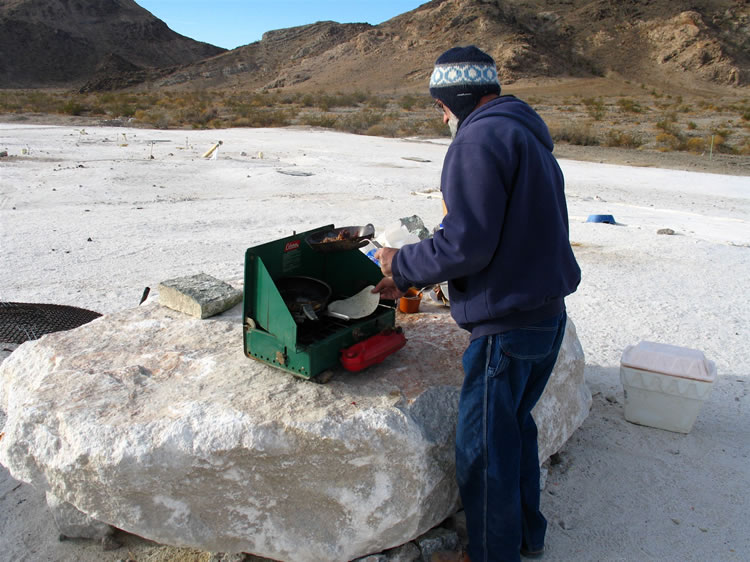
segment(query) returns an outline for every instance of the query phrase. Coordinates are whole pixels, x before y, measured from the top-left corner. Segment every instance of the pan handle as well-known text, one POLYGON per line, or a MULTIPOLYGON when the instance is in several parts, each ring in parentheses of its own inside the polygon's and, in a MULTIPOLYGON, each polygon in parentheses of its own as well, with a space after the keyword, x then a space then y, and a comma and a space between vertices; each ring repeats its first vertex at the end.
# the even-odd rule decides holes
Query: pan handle
POLYGON ((310 304, 303 304, 301 308, 305 316, 309 319, 313 321, 317 321, 319 319, 317 315, 314 310, 314 307, 310 304))

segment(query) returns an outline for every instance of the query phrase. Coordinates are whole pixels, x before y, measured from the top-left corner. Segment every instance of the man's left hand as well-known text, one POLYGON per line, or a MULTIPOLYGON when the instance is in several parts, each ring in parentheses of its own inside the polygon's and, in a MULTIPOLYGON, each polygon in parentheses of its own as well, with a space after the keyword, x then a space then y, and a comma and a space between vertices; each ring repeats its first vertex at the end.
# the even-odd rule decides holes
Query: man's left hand
POLYGON ((398 249, 388 247, 384 247, 379 249, 375 252, 374 256, 380 263, 381 272, 387 277, 392 276, 392 261, 394 257, 398 252, 398 249))
POLYGON ((399 290, 393 279, 389 277, 384 277, 372 290, 373 293, 380 293, 381 298, 394 300, 400 298, 404 293, 399 290))

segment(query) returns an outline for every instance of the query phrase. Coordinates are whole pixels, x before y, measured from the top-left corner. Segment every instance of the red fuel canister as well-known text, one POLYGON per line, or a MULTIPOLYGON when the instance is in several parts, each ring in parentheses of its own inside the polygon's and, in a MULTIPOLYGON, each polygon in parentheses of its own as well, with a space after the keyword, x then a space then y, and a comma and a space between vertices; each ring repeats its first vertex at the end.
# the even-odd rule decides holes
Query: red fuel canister
POLYGON ((402 348, 406 344, 406 339, 400 328, 393 330, 387 330, 370 337, 341 351, 341 362, 345 369, 356 372, 375 364, 380 363, 388 356, 402 348))

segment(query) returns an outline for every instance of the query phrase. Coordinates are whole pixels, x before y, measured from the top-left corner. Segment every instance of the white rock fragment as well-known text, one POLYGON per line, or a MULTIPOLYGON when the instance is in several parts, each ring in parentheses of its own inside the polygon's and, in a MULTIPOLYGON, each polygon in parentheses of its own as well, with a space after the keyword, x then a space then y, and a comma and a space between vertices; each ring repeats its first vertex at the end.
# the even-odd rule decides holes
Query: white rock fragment
POLYGON ((202 273, 196 275, 183 277, 164 281, 159 284, 159 301, 162 305, 198 318, 207 318, 225 311, 239 303, 242 299, 242 291, 221 280, 206 274, 202 273))
POLYGON ((114 530, 111 526, 96 520, 88 515, 80 511, 70 504, 57 498, 53 493, 47 491, 46 496, 46 502, 51 511, 55 523, 61 535, 67 538, 83 538, 100 540, 112 534, 114 530))

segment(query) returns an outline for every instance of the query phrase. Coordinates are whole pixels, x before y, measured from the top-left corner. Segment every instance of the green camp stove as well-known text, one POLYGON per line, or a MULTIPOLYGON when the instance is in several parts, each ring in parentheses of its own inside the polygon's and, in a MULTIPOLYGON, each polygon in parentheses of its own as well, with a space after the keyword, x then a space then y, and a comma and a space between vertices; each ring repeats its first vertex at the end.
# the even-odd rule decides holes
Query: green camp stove
POLYGON ((395 307, 381 302, 373 313, 363 318, 347 320, 328 315, 324 306, 310 317, 301 317, 290 309, 289 299, 282 296, 282 285, 290 279, 317 280, 330 287, 329 301, 351 297, 368 285, 376 285, 383 277, 379 267, 356 247, 339 251, 322 251, 311 240, 336 229, 333 225, 328 225, 246 249, 245 261, 243 312, 244 324, 243 336, 246 355, 305 379, 310 379, 329 369, 340 366, 342 352, 367 342, 395 328, 395 307))

